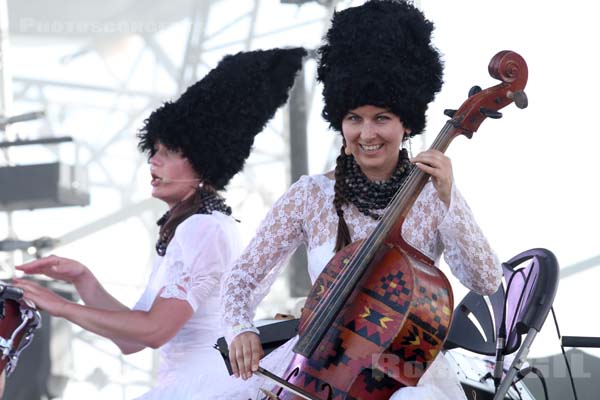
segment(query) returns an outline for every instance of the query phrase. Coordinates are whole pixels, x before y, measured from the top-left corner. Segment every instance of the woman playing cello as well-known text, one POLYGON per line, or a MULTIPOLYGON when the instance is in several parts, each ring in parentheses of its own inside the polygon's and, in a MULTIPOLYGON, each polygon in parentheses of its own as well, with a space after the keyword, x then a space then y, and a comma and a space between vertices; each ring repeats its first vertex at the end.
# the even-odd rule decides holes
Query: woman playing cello
MULTIPOLYGON (((450 159, 437 150, 427 150, 410 159, 403 145, 412 137, 422 133, 425 126, 425 110, 442 86, 442 64, 438 53, 430 42, 433 25, 413 6, 404 1, 372 0, 362 5, 336 13, 319 53, 318 78, 323 83, 324 117, 332 128, 343 135, 343 143, 334 171, 321 175, 303 176, 274 204, 249 245, 225 279, 223 289, 224 318, 234 374, 247 380, 257 370, 263 351, 252 320, 255 309, 287 258, 301 244, 306 244, 309 274, 313 283, 333 254, 352 241, 367 238, 376 226, 385 208, 404 181, 412 164, 431 176, 403 223, 402 234, 405 241, 433 260, 438 260, 443 255, 454 275, 468 288, 483 294, 495 293, 501 278, 501 266, 454 182, 450 159)), ((392 399, 460 399, 466 398, 457 380, 448 372, 444 359, 438 356, 415 387, 406 387, 394 392, 392 399)), ((292 339, 260 363, 280 376, 289 363, 296 338, 292 339)))

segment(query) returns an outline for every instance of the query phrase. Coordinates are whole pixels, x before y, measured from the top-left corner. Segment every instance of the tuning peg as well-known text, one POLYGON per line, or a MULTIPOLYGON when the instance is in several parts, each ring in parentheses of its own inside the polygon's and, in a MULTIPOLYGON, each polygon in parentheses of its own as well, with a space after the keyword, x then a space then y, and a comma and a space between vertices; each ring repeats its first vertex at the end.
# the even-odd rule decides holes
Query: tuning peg
POLYGON ((496 119, 498 119, 502 117, 502 113, 496 110, 491 109, 483 107, 481 107, 479 111, 485 116, 489 118, 496 119))
POLYGON ((448 116, 449 118, 453 118, 454 114, 458 111, 454 109, 446 109, 443 111, 444 115, 448 116))
POLYGON ((518 91, 514 92, 508 92, 507 97, 513 100, 515 104, 518 108, 523 109, 527 107, 528 105, 528 99, 526 93, 523 91, 518 91))
POLYGON ((468 97, 470 97, 482 91, 482 88, 480 86, 476 85, 472 87, 471 87, 468 93, 468 97))

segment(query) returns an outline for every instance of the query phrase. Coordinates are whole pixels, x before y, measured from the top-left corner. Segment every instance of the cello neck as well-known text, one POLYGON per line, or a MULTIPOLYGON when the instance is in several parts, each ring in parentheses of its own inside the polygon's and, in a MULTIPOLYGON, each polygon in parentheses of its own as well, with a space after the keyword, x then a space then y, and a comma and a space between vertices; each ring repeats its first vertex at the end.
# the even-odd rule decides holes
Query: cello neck
MULTIPOLYGON (((408 176, 392 199, 374 232, 365 243, 365 246, 370 245, 379 246, 385 241, 392 229, 398 225, 398 222, 403 222, 409 211, 429 179, 429 174, 422 171, 413 165, 408 176), (375 243, 367 244, 372 238, 375 243)), ((457 133, 453 120, 448 120, 432 144, 431 149, 445 152, 457 133)))

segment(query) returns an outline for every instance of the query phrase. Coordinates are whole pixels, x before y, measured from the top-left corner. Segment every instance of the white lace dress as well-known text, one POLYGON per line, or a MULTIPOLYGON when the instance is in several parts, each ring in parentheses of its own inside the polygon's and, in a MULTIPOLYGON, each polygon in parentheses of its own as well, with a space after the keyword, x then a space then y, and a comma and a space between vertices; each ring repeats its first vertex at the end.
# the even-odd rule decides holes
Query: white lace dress
MULTIPOLYGON (((223 336, 219 310, 219 286, 224 273, 239 254, 240 244, 238 229, 234 219, 219 212, 214 212, 210 215, 202 214, 192 215, 180 224, 167 248, 165 256, 156 258, 146 289, 133 309, 148 311, 157 297, 182 299, 188 302, 194 311, 193 315, 172 339, 160 348, 160 362, 156 386, 138 399, 155 400, 217 399, 222 387, 229 385, 234 378, 230 377, 219 353, 213 347, 219 337, 223 336)), ((243 386, 238 384, 238 395, 242 396, 243 386)))
MULTIPOLYGON (((256 235, 225 278, 222 292, 226 333, 228 341, 243 331, 253 330, 252 321, 256 307, 263 298, 286 260, 301 243, 305 244, 308 252, 308 272, 313 283, 333 255, 338 219, 332 203, 334 195, 334 181, 324 175, 302 176, 274 205, 259 228, 256 235)), ((439 260, 442 253, 453 274, 468 288, 483 294, 491 294, 497 289, 501 278, 501 267, 495 255, 474 219, 471 211, 454 184, 449 209, 441 202, 433 185, 428 182, 406 218, 402 233, 407 242, 434 260, 439 260)), ((450 373, 443 357, 438 357, 420 380, 417 387, 400 389, 390 398, 394 400, 407 399, 465 399, 464 393, 454 374, 450 373)), ((362 214, 352 205, 344 205, 344 212, 353 240, 363 239, 376 227, 377 221, 362 214)), ((277 373, 283 373, 292 355, 291 350, 296 339, 293 339, 261 361, 261 365, 277 373)), ((268 388, 274 386, 257 378, 252 378, 254 386, 263 385, 268 388)))

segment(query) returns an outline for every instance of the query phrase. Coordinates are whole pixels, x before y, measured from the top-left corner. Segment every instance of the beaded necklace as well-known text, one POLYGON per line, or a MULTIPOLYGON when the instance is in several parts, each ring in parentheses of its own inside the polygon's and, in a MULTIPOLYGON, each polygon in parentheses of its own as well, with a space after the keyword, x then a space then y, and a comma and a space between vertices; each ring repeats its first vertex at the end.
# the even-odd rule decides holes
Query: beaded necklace
POLYGON ((342 195, 346 201, 355 205, 361 213, 374 219, 378 220, 381 216, 371 211, 384 209, 388 205, 395 194, 410 171, 412 165, 409 160, 407 149, 400 149, 398 164, 391 177, 385 181, 372 181, 363 173, 353 156, 344 156, 344 173, 342 189, 342 195))

